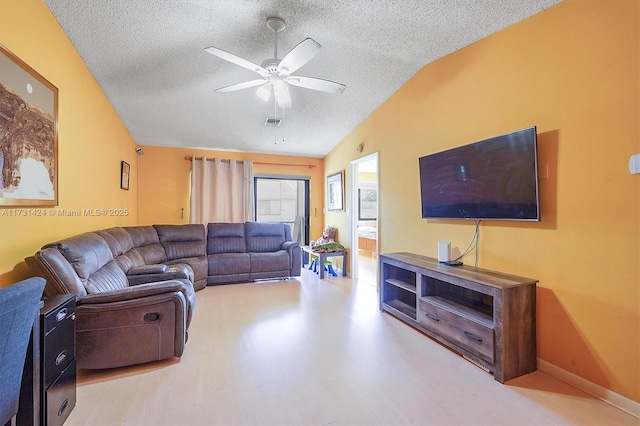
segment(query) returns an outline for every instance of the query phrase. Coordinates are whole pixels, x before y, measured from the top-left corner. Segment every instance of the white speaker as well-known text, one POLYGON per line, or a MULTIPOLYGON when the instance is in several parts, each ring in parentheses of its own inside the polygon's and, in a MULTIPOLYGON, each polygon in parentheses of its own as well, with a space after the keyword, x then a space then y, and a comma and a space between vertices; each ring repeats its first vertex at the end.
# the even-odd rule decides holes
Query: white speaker
POLYGON ((438 242, 438 261, 441 262, 446 262, 450 260, 450 241, 444 240, 438 242))

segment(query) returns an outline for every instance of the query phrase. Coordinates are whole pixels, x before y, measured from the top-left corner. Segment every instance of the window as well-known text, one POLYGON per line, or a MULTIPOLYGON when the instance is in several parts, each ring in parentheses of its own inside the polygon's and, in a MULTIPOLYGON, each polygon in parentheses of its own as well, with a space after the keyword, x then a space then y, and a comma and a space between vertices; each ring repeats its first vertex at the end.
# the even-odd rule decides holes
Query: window
POLYGON ((302 245, 307 244, 308 237, 307 232, 309 224, 308 210, 309 202, 309 179, 259 176, 255 178, 255 192, 256 220, 262 222, 278 222, 290 224, 293 240, 298 242, 302 245))

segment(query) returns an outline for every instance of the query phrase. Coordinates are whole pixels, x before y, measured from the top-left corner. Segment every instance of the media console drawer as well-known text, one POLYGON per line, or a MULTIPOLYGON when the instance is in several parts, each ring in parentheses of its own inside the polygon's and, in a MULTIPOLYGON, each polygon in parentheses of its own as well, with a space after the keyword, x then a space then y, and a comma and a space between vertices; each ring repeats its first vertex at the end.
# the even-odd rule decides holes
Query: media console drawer
POLYGON ((410 253, 386 253, 380 255, 380 292, 379 309, 412 326, 494 374, 494 379, 502 383, 513 378, 535 371, 537 367, 535 326, 536 298, 536 280, 465 265, 461 266, 447 266, 432 258, 410 253))
POLYGON ((463 317, 455 313, 432 304, 424 300, 419 300, 419 316, 418 320, 421 325, 448 340, 479 356, 488 362, 493 363, 494 359, 494 339, 493 328, 473 321, 463 317))

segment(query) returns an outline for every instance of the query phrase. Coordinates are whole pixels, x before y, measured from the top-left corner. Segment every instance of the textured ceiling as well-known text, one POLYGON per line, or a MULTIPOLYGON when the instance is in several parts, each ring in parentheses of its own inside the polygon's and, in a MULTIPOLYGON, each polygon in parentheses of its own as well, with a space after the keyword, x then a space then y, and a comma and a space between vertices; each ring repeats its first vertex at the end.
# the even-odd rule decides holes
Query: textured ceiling
POLYGON ((174 146, 323 157, 425 65, 433 61, 555 4, 561 0, 340 0, 293 0, 285 1, 263 0, 44 0, 74 45, 138 145, 174 146), (306 37, 311 37, 323 46, 318 55, 294 74, 336 81, 348 86, 343 94, 329 94, 291 86, 293 108, 284 110, 284 123, 278 128, 263 126, 267 116, 282 118, 283 110, 256 97, 254 88, 225 94, 213 93, 216 88, 258 78, 258 74, 206 53, 204 47, 215 46, 258 64, 273 56, 274 33, 264 25, 269 16, 282 17, 288 25, 278 36, 278 55, 279 59, 306 37))

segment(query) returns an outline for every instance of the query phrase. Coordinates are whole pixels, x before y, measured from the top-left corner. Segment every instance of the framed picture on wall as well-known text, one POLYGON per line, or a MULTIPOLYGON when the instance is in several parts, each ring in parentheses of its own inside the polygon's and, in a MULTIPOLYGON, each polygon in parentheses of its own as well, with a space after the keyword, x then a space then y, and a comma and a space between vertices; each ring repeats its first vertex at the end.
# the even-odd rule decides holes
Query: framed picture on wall
POLYGON ((331 175, 327 177, 327 205, 329 211, 340 211, 344 209, 344 170, 335 174, 331 175))
POLYGON ((377 220, 377 194, 378 192, 376 187, 362 186, 358 188, 358 220, 363 221, 372 220, 377 220))
POLYGON ((2 125, 0 133, 0 207, 17 206, 58 206, 58 89, 24 62, 0 44, 0 114, 2 125))
POLYGON ((123 161, 121 161, 121 181, 120 186, 122 189, 129 190, 130 170, 130 166, 127 162, 123 161))

